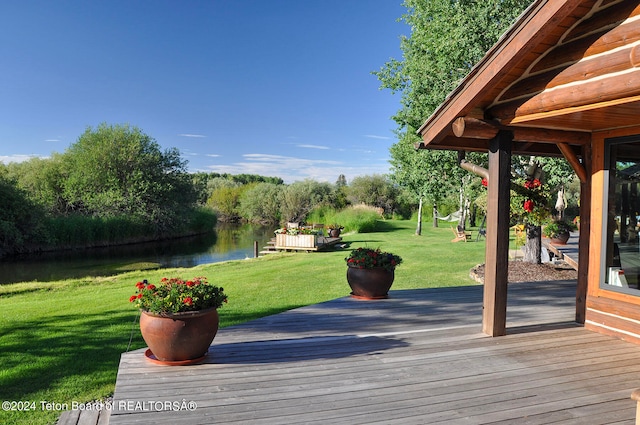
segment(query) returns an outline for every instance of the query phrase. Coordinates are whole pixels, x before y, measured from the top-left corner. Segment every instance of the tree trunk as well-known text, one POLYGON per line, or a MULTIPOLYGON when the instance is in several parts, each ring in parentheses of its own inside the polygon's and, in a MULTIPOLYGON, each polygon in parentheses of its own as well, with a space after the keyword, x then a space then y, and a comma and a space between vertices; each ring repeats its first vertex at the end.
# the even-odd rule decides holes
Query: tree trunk
POLYGON ((470 227, 476 227, 476 220, 477 208, 475 204, 476 203, 471 203, 470 207, 469 222, 470 227))
POLYGON ((419 199, 419 204, 417 222, 417 226, 415 234, 419 236, 421 235, 422 223, 422 214, 423 198, 421 195, 419 199))
POLYGON ((526 224, 526 240, 524 248, 524 257, 523 261, 536 264, 541 264, 541 226, 537 226, 526 224))
POLYGON ((438 227, 437 208, 436 204, 434 202, 432 210, 433 218, 433 227, 436 228, 438 227))

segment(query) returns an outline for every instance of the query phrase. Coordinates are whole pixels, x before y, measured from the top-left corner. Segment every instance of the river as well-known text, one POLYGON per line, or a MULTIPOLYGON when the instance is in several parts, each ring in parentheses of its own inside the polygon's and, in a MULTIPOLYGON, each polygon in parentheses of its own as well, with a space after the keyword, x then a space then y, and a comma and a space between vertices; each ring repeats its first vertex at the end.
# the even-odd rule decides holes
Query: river
POLYGON ((152 243, 136 244, 105 248, 97 248, 46 253, 16 258, 0 260, 0 284, 28 281, 49 281, 90 276, 108 276, 126 271, 144 268, 191 267, 202 264, 249 258, 254 257, 254 241, 258 241, 258 248, 262 249, 273 235, 274 226, 238 225, 219 224, 211 234, 152 243))

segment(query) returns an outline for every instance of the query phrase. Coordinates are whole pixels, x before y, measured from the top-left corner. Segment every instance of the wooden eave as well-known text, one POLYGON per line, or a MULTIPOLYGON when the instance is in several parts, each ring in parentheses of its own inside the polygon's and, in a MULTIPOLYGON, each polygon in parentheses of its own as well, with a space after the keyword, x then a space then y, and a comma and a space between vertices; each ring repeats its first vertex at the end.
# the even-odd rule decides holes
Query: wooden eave
POLYGON ((513 154, 566 155, 570 150, 579 155, 579 147, 589 141, 592 132, 638 125, 640 113, 640 1, 620 0, 538 0, 530 6, 435 112, 426 121, 419 131, 423 139, 422 148, 487 151, 488 139, 500 129, 514 132, 513 154), (465 132, 455 134, 454 124, 461 119, 471 123, 473 119, 485 122, 486 127, 469 125, 465 132))

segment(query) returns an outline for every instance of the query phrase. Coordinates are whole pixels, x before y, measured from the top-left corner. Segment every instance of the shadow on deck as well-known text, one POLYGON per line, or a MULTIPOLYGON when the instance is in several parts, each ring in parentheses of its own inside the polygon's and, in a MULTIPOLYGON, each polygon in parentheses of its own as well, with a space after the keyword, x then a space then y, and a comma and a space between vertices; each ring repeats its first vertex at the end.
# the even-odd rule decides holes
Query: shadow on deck
POLYGON ((583 329, 574 323, 575 305, 575 280, 509 284, 508 335, 494 339, 481 333, 482 286, 392 291, 388 300, 368 301, 343 298, 282 313, 220 330, 203 365, 176 367, 157 366, 144 360, 143 349, 123 354, 119 370, 110 425, 142 423, 155 424, 375 424, 550 424, 634 424, 635 402, 630 399, 631 392, 640 385, 640 347, 583 329))

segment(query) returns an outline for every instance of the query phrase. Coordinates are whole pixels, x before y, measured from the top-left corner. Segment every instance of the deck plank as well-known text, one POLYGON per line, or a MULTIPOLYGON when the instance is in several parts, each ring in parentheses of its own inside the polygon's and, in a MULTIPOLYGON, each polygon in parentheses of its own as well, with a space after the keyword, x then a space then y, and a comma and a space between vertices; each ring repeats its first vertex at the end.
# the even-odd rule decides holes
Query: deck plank
POLYGON ((520 283, 509 285, 508 335, 493 339, 481 333, 482 286, 392 291, 388 300, 366 301, 343 298, 274 315, 220 330, 203 364, 185 367, 158 366, 145 361, 142 350, 122 354, 110 425, 123 425, 144 423, 165 424, 448 424, 634 424, 635 402, 629 396, 640 384, 640 347, 607 336, 591 332, 573 323, 576 281, 520 283), (162 403, 184 401, 197 404, 194 410, 164 409, 162 403))

